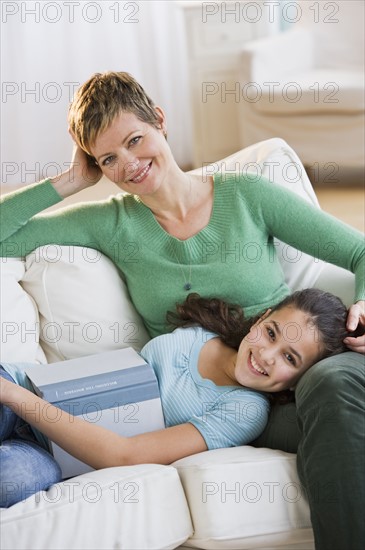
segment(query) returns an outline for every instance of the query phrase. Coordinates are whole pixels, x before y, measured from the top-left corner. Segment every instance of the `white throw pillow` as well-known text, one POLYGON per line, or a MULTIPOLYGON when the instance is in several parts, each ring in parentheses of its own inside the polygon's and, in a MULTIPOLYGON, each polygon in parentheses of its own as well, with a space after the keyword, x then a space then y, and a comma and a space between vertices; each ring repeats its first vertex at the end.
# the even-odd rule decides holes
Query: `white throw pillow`
POLYGON ((0 258, 0 271, 1 276, 0 313, 1 325, 0 360, 3 362, 20 362, 43 363, 47 362, 46 358, 39 343, 39 321, 38 312, 35 304, 31 297, 25 292, 19 283, 25 272, 25 268, 24 261, 18 258, 0 258))
POLYGON ((26 259, 26 272, 23 278, 23 287, 34 299, 38 306, 40 317, 40 341, 49 362, 89 355, 130 346, 139 351, 150 338, 141 319, 131 302, 125 285, 112 261, 94 249, 83 247, 48 245, 34 250, 26 259))

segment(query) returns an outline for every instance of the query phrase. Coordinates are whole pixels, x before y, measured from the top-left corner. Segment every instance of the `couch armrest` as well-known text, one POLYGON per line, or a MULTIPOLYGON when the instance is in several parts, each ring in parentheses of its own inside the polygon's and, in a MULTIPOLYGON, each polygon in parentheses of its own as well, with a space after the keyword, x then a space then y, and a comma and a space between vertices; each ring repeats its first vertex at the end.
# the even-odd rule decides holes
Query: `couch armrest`
POLYGON ((244 82, 253 82, 261 84, 265 82, 275 82, 282 77, 289 73, 312 69, 314 65, 314 41, 313 34, 305 28, 293 29, 277 35, 249 42, 243 47, 241 56, 242 66, 241 74, 244 82))

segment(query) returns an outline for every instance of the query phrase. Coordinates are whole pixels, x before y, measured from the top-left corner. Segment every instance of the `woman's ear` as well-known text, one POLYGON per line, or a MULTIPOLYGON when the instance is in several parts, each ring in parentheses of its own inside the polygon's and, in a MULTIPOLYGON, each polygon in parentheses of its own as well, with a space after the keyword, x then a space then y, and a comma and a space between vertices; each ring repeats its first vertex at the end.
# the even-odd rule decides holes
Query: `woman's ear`
POLYGON ((164 112, 162 108, 158 106, 155 106, 154 108, 156 112, 158 120, 158 122, 162 130, 166 131, 166 117, 164 112))

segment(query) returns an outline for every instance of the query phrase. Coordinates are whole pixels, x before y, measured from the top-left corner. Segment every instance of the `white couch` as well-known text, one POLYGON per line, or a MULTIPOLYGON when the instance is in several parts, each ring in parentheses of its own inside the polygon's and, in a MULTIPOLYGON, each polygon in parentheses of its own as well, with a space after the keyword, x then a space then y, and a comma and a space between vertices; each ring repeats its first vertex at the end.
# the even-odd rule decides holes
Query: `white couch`
POLYGON ((287 9, 283 5, 284 15, 287 20, 296 21, 289 30, 277 35, 247 43, 242 50, 240 78, 243 90, 248 90, 240 102, 240 146, 246 147, 259 141, 280 135, 296 150, 305 166, 313 166, 313 175, 318 179, 323 178, 324 182, 338 182, 340 172, 348 174, 350 169, 354 171, 364 171, 365 164, 364 43, 363 23, 364 19, 364 2, 353 0, 312 3, 304 0, 289 3, 287 9), (247 83, 253 83, 246 88, 247 83))
MULTIPOLYGON (((163 549, 185 547, 216 549, 297 549, 308 550, 314 547, 308 506, 296 472, 296 455, 284 452, 246 446, 205 452, 180 460, 169 466, 145 465, 112 468, 89 473, 59 484, 1 512, 1 550, 122 549, 126 550, 163 549)), ((138 349, 149 339, 138 315, 131 304, 123 282, 111 261, 94 250, 81 247, 62 247, 51 245, 37 250, 24 259, 2 260, 1 360, 8 361, 52 362, 130 345, 138 349)), ((218 168, 261 172, 275 182, 292 188, 318 207, 313 190, 296 154, 282 139, 271 139, 248 148, 218 163, 204 168, 211 173, 218 168)), ((342 269, 323 264, 282 244, 279 253, 290 287, 296 288, 316 285, 327 288, 342 296, 347 303, 351 302, 353 290, 353 276, 342 269)), ((102 182, 82 196, 85 201, 110 190, 108 182, 102 182)))

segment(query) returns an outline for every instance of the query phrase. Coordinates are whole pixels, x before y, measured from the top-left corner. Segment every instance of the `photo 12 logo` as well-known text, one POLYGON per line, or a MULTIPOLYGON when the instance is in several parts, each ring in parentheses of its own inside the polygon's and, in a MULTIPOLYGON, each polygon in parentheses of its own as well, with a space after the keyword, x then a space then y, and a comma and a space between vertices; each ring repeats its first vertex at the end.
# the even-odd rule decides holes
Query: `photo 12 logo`
POLYGON ((297 1, 289 1, 268 0, 264 1, 251 1, 244 2, 240 1, 232 2, 202 2, 201 11, 201 19, 204 24, 214 20, 225 24, 227 21, 239 23, 257 23, 264 20, 265 22, 272 23, 276 21, 291 24, 299 22, 303 16, 303 7, 307 10, 310 15, 310 19, 315 23, 339 23, 337 16, 340 10, 338 2, 316 2, 303 4, 297 1))
POLYGON ((253 104, 262 101, 268 104, 273 104, 278 101, 295 104, 301 101, 316 103, 331 104, 335 104, 339 103, 339 95, 340 88, 338 83, 334 82, 315 82, 306 84, 304 88, 299 82, 291 81, 287 82, 273 81, 267 81, 260 83, 252 81, 244 83, 238 81, 229 83, 224 81, 218 82, 210 81, 206 81, 201 83, 201 93, 202 103, 207 103, 210 97, 218 95, 221 103, 225 103, 230 100, 238 104, 242 101, 253 104))
POLYGON ((22 23, 45 23, 54 24, 61 21, 72 23, 82 21, 92 24, 97 23, 103 19, 117 24, 126 23, 138 23, 140 6, 138 2, 132 1, 123 2, 119 1, 112 2, 104 1, 96 2, 74 1, 33 2, 27 1, 3 1, 1 4, 1 19, 2 23, 7 23, 15 20, 22 23))
POLYGON ((229 502, 238 504, 245 503, 256 503, 262 501, 271 504, 284 501, 293 504, 299 502, 305 495, 303 487, 298 482, 289 482, 283 485, 276 481, 267 481, 260 483, 252 481, 246 483, 238 482, 229 482, 223 481, 219 483, 213 482, 202 482, 202 502, 205 504, 213 501, 224 503, 229 502))
POLYGON ((75 92, 80 85, 80 82, 54 82, 56 81, 44 82, 35 81, 29 82, 23 81, 19 82, 13 81, 3 81, 1 85, 1 103, 7 103, 11 101, 17 101, 23 103, 29 102, 38 103, 44 102, 49 103, 56 103, 65 98, 66 101, 71 102, 75 92))

